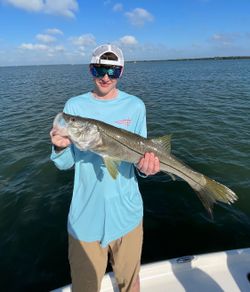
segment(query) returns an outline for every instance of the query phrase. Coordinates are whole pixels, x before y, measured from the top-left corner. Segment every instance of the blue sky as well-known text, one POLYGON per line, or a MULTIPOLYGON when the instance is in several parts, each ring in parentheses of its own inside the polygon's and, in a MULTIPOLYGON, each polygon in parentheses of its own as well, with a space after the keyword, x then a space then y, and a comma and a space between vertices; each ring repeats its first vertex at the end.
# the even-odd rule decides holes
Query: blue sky
POLYGON ((250 56, 250 0, 136 0, 92 0, 88 1, 72 0, 0 0, 0 66, 51 64, 81 64, 88 63, 92 49, 103 43, 115 43, 123 49, 126 60, 139 60, 189 58, 221 56, 250 56))

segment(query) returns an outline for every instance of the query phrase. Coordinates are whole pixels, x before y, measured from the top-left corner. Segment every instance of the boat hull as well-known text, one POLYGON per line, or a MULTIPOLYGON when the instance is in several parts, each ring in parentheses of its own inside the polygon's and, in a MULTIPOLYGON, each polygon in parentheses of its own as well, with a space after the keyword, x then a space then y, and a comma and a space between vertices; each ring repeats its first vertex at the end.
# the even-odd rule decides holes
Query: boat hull
MULTIPOLYGON (((246 248, 199 255, 186 256, 154 263, 142 265, 140 273, 141 292, 150 292, 154 291, 161 292, 172 291, 179 292, 190 291, 217 292, 228 291, 232 292, 243 291, 250 291, 250 248, 246 248)), ((119 292, 116 283, 113 272, 106 274, 102 282, 101 292, 119 292)), ((71 285, 54 290, 52 292, 71 292, 71 285)))

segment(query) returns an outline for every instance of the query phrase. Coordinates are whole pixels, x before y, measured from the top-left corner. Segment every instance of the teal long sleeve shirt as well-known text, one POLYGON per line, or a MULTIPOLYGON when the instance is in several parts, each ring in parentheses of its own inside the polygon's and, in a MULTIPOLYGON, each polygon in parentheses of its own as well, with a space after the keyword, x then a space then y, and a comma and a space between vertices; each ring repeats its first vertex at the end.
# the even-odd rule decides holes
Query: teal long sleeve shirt
MULTIPOLYGON (((111 177, 105 166, 101 156, 89 151, 81 151, 72 144, 61 152, 57 153, 52 149, 51 159, 59 169, 64 170, 74 167, 75 170, 73 194, 68 217, 68 232, 77 239, 88 242, 99 241, 103 247, 107 246, 110 242, 121 237, 133 229, 141 222, 143 215, 143 207, 142 200, 137 181, 134 165, 126 162, 122 162, 119 167, 119 174, 115 180, 111 177)), ((118 91, 118 96, 110 100, 101 100, 94 97, 91 92, 68 99, 63 112, 74 115, 97 119, 140 135, 146 137, 146 112, 144 103, 138 98, 122 91, 118 91)))

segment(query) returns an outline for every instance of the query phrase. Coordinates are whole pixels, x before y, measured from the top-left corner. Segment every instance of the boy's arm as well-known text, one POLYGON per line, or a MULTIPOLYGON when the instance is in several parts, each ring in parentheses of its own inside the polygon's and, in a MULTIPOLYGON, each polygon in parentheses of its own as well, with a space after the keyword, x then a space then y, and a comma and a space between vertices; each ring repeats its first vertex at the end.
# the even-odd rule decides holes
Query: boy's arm
POLYGON ((60 151, 56 150, 54 144, 52 147, 52 152, 50 158, 54 163, 58 169, 63 170, 69 169, 73 166, 75 162, 74 155, 73 145, 71 145, 67 147, 60 151))
POLYGON ((50 157, 51 159, 55 164, 58 169, 65 170, 71 168, 74 164, 75 163, 74 156, 74 150, 70 140, 68 138, 60 136, 55 128, 53 128, 50 133, 51 141, 53 146, 52 147, 52 152, 50 157))

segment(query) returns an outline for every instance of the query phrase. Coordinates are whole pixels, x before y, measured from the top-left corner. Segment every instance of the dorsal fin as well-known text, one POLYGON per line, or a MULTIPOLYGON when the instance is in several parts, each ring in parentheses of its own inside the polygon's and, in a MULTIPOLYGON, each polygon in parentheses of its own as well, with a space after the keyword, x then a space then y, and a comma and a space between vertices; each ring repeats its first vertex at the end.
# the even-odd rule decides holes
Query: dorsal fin
POLYGON ((171 151, 171 139, 172 135, 165 135, 163 136, 151 139, 153 143, 155 143, 159 146, 160 146, 162 150, 168 152, 166 153, 170 153, 171 151))

